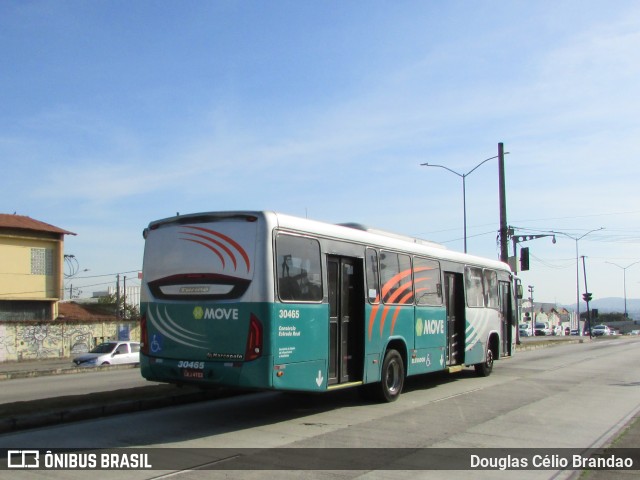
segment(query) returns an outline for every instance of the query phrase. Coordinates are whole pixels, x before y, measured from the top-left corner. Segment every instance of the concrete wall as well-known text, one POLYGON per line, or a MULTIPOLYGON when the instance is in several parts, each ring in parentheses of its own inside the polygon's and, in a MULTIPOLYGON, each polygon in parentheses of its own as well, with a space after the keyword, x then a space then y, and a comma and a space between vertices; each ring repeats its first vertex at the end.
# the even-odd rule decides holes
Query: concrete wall
POLYGON ((87 323, 56 321, 43 323, 23 322, 5 322, 0 324, 0 362, 52 358, 62 358, 71 357, 89 350, 103 341, 120 339, 125 340, 139 341, 140 335, 139 322, 115 322, 111 321, 87 323))

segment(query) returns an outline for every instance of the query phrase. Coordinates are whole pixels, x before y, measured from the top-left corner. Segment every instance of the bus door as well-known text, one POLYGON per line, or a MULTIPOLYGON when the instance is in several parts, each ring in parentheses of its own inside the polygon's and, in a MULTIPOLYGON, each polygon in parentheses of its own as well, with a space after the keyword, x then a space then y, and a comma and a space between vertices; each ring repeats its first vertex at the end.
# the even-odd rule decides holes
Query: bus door
POLYGON ((503 355, 511 355, 512 335, 513 330, 512 327, 514 323, 512 298, 511 291, 511 285, 509 282, 499 281, 499 287, 500 303, 501 325, 502 351, 503 355))
POLYGON ((327 260, 329 309, 330 309, 329 330, 329 362, 328 385, 362 380, 364 331, 364 281, 362 261, 355 258, 346 257, 328 256, 327 260))
POLYGON ((444 272, 444 292, 447 320, 447 365, 458 365, 464 363, 465 320, 465 305, 464 298, 463 275, 451 272, 444 272))

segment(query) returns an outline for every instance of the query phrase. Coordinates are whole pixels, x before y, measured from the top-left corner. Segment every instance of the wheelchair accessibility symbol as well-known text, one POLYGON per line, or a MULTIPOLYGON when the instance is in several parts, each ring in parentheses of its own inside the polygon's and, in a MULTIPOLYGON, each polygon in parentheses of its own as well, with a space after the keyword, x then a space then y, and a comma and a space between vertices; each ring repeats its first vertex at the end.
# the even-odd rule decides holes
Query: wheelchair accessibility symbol
POLYGON ((163 337, 160 335, 154 334, 151 341, 150 348, 152 353, 157 353, 161 351, 163 347, 163 337))

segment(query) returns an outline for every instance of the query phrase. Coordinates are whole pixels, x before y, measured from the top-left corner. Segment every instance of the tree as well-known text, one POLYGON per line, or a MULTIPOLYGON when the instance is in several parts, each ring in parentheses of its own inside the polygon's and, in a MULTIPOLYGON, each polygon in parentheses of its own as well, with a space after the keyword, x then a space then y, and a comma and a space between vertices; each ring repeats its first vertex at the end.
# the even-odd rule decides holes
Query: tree
POLYGON ((600 313, 598 317, 598 321, 601 323, 605 323, 623 321, 627 320, 629 319, 625 318, 624 313, 620 312, 613 312, 609 313, 600 313))
MULTIPOLYGON (((624 313, 619 312, 603 313, 598 313, 597 317, 593 317, 593 312, 592 312, 591 322, 596 321, 600 324, 606 324, 612 322, 616 322, 628 320, 628 319, 624 317, 624 313)), ((587 312, 581 312, 581 319, 586 319, 587 312)))
POLYGON ((113 307, 113 313, 117 315, 118 311, 120 312, 119 318, 138 321, 140 318, 140 313, 138 307, 126 302, 126 298, 124 295, 120 297, 119 305, 117 305, 116 293, 112 294, 108 294, 99 298, 97 303, 104 305, 109 305, 113 307))

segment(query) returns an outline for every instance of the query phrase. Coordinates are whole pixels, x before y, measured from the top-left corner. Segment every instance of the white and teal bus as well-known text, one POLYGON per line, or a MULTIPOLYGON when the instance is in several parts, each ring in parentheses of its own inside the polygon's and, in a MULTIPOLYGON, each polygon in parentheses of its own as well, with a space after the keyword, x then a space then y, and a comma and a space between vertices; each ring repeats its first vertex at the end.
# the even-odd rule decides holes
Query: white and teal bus
POLYGON ((430 242, 373 230, 355 224, 333 225, 277 213, 275 212, 213 212, 182 215, 151 222, 144 232, 145 244, 141 306, 141 373, 147 380, 183 384, 315 392, 358 386, 383 400, 392 401, 400 396, 406 376, 473 366, 480 376, 490 375, 495 360, 513 354, 517 327, 515 279, 508 266, 501 262, 454 252, 430 242))

